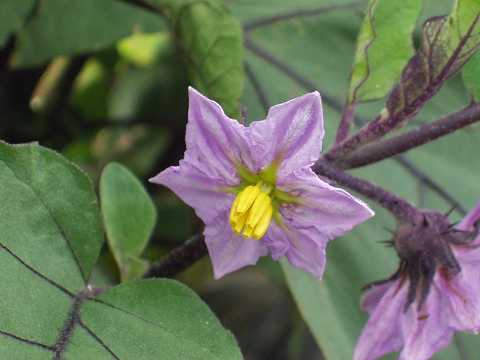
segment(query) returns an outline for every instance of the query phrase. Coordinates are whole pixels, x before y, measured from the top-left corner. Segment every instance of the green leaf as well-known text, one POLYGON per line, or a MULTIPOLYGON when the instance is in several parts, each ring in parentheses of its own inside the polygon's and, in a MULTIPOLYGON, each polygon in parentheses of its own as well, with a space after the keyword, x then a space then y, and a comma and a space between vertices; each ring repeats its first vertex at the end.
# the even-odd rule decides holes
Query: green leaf
POLYGON ((379 99, 385 96, 399 78, 402 70, 408 60, 414 53, 411 36, 422 7, 422 0, 408 0, 400 2, 385 0, 369 0, 367 11, 358 36, 353 68, 350 81, 349 98, 349 103, 379 99))
POLYGON ((24 23, 25 19, 32 9, 35 3, 35 0, 2 0, 0 3, 0 47, 3 47, 9 35, 14 32, 20 30, 24 23))
POLYGON ((243 93, 244 80, 243 61, 243 39, 241 25, 228 11, 220 0, 149 0, 149 2, 163 8, 177 34, 179 45, 183 52, 189 73, 189 77, 194 86, 201 92, 219 102, 230 116, 238 117, 240 112, 239 100, 243 93))
MULTIPOLYGON (((177 359, 219 359, 243 359, 232 335, 224 330, 219 322, 204 303, 202 303, 196 294, 180 283, 170 280, 144 280, 120 285, 100 295, 96 300, 85 304, 81 312, 82 321, 101 339, 109 339, 116 355, 121 359, 152 359, 156 358, 177 359)), ((84 347, 81 342, 77 343, 74 335, 68 354, 77 354, 84 347)), ((84 333, 76 333, 86 340, 84 333)))
POLYGON ((480 53, 476 53, 468 62, 463 69, 462 74, 464 83, 467 88, 475 101, 480 101, 480 53))
MULTIPOLYGON (((82 171, 57 153, 34 144, 12 146, 0 141, 0 162, 8 174, 15 177, 19 183, 14 186, 22 184, 26 188, 21 192, 31 192, 28 196, 36 198, 37 207, 45 207, 40 212, 47 212, 51 215, 50 224, 53 228, 52 232, 57 238, 58 242, 64 242, 66 250, 71 251, 76 264, 73 268, 71 276, 79 276, 86 281, 96 260, 103 241, 103 236, 97 203, 91 182, 82 171)), ((40 250, 38 262, 43 255, 57 246, 53 243, 48 246, 43 242, 50 242, 46 232, 44 239, 35 241, 40 250)), ((8 226, 21 232, 23 222, 28 220, 26 215, 20 215, 18 219, 8 226)), ((7 192, 14 192, 2 182, 2 191, 7 192)), ((4 241, 16 241, 13 231, 10 239, 6 236, 4 241)), ((21 198, 20 193, 8 195, 12 197, 21 198)), ((39 219, 34 217, 31 221, 31 226, 39 219)), ((1 204, 9 204, 5 200, 1 204)), ((72 284, 79 283, 72 280, 72 284)), ((34 254, 33 247, 30 251, 34 254)))
POLYGON ((121 277, 123 281, 141 276, 146 270, 148 263, 139 259, 146 246, 154 228, 156 220, 156 210, 152 201, 139 180, 125 167, 117 163, 111 163, 103 169, 100 181, 100 189, 101 205, 108 242, 120 270, 121 277))
POLYGON ((93 189, 87 177, 76 167, 54 152, 34 144, 17 146, 0 143, 0 254, 2 293, 0 320, 0 353, 2 358, 38 360, 49 359, 128 359, 149 360, 157 358, 180 359, 242 359, 241 354, 231 334, 224 329, 208 308, 195 293, 179 283, 171 280, 147 280, 132 282, 106 290, 96 289, 85 280, 83 273, 89 273, 96 258, 102 241, 98 210, 93 189), (78 245, 83 245, 81 252, 78 245))
POLYGON ((121 38, 130 35, 135 31, 148 32, 160 31, 163 27, 163 19, 159 16, 117 0, 104 0, 100 1, 94 0, 71 1, 65 0, 50 0, 40 2, 35 17, 20 31, 18 41, 18 49, 14 58, 14 64, 18 66, 30 66, 40 64, 58 55, 71 55, 99 50, 108 47, 121 38))

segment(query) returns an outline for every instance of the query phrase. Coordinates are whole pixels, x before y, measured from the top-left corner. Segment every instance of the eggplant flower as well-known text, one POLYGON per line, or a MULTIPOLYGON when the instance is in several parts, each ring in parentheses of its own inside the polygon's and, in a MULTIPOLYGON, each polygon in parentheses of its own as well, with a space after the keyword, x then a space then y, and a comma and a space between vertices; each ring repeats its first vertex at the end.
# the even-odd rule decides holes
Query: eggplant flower
POLYGON ((432 358, 433 354, 448 345, 456 331, 465 331, 476 333, 480 332, 480 203, 455 227, 449 225, 446 216, 436 213, 426 214, 423 222, 411 230, 399 228, 394 239, 394 245, 401 259, 399 270, 391 278, 370 285, 362 300, 362 307, 371 315, 357 343, 353 360, 372 360, 377 359, 390 352, 400 352, 399 360, 426 360, 432 358))
POLYGON ((319 179, 310 168, 320 155, 324 133, 321 100, 318 92, 313 92, 271 108, 265 120, 255 122, 246 127, 225 115, 220 105, 202 95, 193 88, 189 88, 189 104, 186 137, 186 151, 178 166, 171 166, 154 177, 149 181, 169 187, 186 203, 192 207, 205 224, 204 235, 216 278, 248 265, 255 264, 260 257, 270 254, 275 260, 285 256, 292 265, 305 270, 320 278, 323 274, 325 262, 325 249, 328 241, 350 230, 373 215, 368 206, 345 191, 334 187, 319 179))

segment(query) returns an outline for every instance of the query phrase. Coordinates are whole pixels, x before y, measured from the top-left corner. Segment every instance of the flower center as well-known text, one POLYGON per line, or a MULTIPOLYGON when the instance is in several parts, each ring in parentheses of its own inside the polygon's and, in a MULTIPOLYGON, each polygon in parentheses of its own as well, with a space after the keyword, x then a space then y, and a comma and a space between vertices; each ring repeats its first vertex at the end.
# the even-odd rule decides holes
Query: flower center
POLYGON ((272 199, 269 195, 274 187, 260 180, 256 185, 250 185, 244 188, 236 197, 231 208, 230 215, 230 223, 234 232, 247 238, 252 238, 259 241, 265 234, 272 220, 273 210, 272 199))

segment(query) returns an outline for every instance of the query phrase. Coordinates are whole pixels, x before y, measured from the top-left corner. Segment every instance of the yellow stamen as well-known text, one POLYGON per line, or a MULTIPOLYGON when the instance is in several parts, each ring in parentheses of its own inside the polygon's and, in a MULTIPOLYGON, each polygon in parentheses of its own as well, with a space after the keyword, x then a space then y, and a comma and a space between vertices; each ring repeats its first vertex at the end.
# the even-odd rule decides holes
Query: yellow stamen
POLYGON ((272 201, 269 195, 271 191, 271 187, 260 182, 255 185, 251 185, 242 190, 237 196, 232 206, 230 213, 230 223, 234 232, 248 238, 259 240, 264 236, 267 231, 272 218, 273 210, 272 201))
POLYGON ((260 187, 258 184, 255 186, 247 186, 238 196, 239 201, 238 204, 236 208, 236 212, 240 213, 244 213, 247 212, 254 202, 256 198, 260 193, 260 187))

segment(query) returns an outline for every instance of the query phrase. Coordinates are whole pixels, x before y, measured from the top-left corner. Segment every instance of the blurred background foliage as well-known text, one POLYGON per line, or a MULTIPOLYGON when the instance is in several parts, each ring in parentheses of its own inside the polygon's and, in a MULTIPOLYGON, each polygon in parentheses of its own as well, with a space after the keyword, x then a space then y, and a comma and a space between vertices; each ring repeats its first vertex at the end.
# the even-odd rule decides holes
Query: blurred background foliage
MULTIPOLYGON (((98 185, 103 168, 112 161, 118 162, 109 170, 123 174, 121 187, 138 186, 137 177, 146 188, 158 213, 150 213, 151 233, 142 234, 142 246, 134 249, 136 265, 118 256, 117 250, 123 246, 105 221, 111 250, 106 246, 92 281, 98 285, 115 283, 135 276, 135 271, 124 266, 144 266, 144 262, 156 260, 203 228, 192 210, 166 189, 149 185, 146 180, 161 170, 177 162, 183 156, 187 105, 187 86, 191 84, 223 105, 229 115, 246 122, 264 118, 267 107, 318 88, 324 99, 326 136, 325 148, 332 144, 348 89, 357 35, 367 3, 342 0, 224 0, 80 0, 1 0, 0 5, 0 139, 13 143, 37 141, 62 153, 87 171, 98 185)), ((234 332, 247 359, 323 359, 348 359, 367 316, 358 309, 362 284, 390 275, 397 265, 393 251, 377 243, 390 237, 383 227, 393 227, 393 219, 377 208, 378 217, 330 245, 325 280, 321 284, 303 273, 264 258, 257 267, 246 269, 213 282, 209 259, 203 259, 178 277, 204 298, 225 325, 234 332)), ((450 205, 427 185, 414 169, 419 169, 434 180, 467 210, 478 199, 478 161, 479 127, 474 127, 407 153, 409 165, 394 159, 354 172, 407 198, 419 205, 447 211, 450 205)), ((470 101, 459 76, 453 78, 408 126, 415 126, 459 109, 470 101)), ((462 335, 435 359, 461 360, 480 343, 474 336, 462 335)), ((414 44, 419 42, 419 25, 430 16, 450 13, 452 4, 450 0, 426 0, 414 34, 414 44)), ((383 107, 383 101, 373 101, 359 106, 359 114, 369 120, 383 107)), ((102 191, 102 210, 110 200, 115 208, 115 196, 102 191)), ((139 211, 151 211, 148 196, 139 211)))

